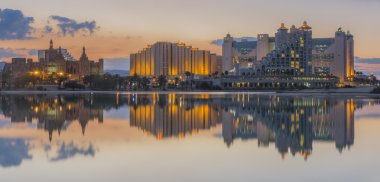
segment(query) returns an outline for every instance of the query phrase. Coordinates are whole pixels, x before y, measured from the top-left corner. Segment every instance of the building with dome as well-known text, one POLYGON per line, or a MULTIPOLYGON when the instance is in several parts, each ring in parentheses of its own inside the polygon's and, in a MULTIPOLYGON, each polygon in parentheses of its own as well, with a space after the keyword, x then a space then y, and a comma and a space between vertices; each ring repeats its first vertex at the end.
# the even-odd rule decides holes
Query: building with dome
POLYGON ((73 79, 80 79, 88 75, 100 75, 104 73, 104 60, 100 58, 97 62, 89 59, 86 52, 86 48, 84 46, 82 52, 81 56, 77 61, 66 49, 62 49, 60 46, 58 49, 54 49, 53 42, 51 39, 49 49, 45 50, 38 50, 38 62, 41 66, 38 70, 47 74, 65 74, 73 79))
POLYGON ((26 74, 32 74, 36 76, 40 76, 44 79, 51 77, 66 77, 71 80, 82 80, 85 76, 92 75, 102 75, 104 72, 104 63, 103 59, 99 59, 97 62, 89 59, 86 52, 86 48, 84 47, 80 58, 77 61, 67 50, 60 47, 58 49, 54 48, 53 42, 51 39, 49 48, 45 50, 38 50, 38 60, 39 61, 35 62, 31 59, 23 58, 13 58, 11 63, 7 64, 5 67, 5 71, 9 73, 10 75, 9 79, 11 79, 10 83, 13 83, 15 79, 26 74))

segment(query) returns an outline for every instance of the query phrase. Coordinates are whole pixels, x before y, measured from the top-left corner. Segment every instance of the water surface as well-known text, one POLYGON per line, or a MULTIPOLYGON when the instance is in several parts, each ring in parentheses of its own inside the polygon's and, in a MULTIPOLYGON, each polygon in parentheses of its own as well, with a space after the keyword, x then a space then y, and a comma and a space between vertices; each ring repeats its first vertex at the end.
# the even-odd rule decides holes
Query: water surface
POLYGON ((205 93, 189 94, 182 93, 160 94, 125 94, 119 94, 0 95, 0 177, 2 181, 190 181, 353 181, 378 181, 380 165, 380 144, 380 99, 367 97, 309 96, 287 96, 242 94, 209 94, 205 93))

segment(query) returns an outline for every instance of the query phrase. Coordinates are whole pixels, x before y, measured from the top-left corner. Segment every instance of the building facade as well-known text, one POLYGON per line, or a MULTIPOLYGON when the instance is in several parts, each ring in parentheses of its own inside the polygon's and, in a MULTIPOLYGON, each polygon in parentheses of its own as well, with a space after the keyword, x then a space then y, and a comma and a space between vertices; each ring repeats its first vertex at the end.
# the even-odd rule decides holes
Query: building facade
POLYGON ((83 79, 86 75, 102 75, 104 72, 104 62, 102 58, 97 62, 89 59, 86 53, 85 47, 83 47, 83 51, 81 56, 79 60, 75 60, 66 49, 61 49, 61 47, 55 49, 53 45, 53 41, 50 41, 50 45, 49 49, 43 50, 38 50, 38 62, 33 62, 33 59, 19 58, 13 58, 11 63, 7 67, 11 75, 11 78, 15 79, 20 76, 31 73, 31 74, 40 75, 43 77, 47 77, 49 75, 53 75, 66 76, 70 79, 77 80, 83 79))
POLYGON ((259 34, 256 41, 235 41, 233 37, 229 34, 224 38, 223 49, 223 72, 227 71, 234 75, 261 75, 259 76, 268 75, 272 76, 285 75, 295 76, 306 75, 321 75, 319 76, 333 75, 338 77, 342 83, 351 79, 354 75, 354 42, 353 37, 350 33, 346 33, 339 29, 336 33, 334 38, 312 38, 312 28, 305 21, 298 29, 293 25, 289 30, 283 23, 273 38, 266 34, 259 34))
POLYGON ((210 53, 210 51, 202 50, 188 46, 182 43, 157 42, 157 43, 150 45, 137 53, 130 55, 131 64, 130 69, 130 74, 133 75, 151 77, 163 75, 166 76, 177 76, 184 75, 188 72, 197 75, 202 75, 206 76, 222 72, 221 68, 222 58, 214 54, 210 53))
POLYGON ((354 42, 353 35, 351 35, 349 31, 346 33, 340 28, 335 34, 335 38, 321 38, 313 39, 313 70, 315 74, 331 74, 340 78, 340 82, 350 81, 354 78, 355 74, 354 65, 354 42))

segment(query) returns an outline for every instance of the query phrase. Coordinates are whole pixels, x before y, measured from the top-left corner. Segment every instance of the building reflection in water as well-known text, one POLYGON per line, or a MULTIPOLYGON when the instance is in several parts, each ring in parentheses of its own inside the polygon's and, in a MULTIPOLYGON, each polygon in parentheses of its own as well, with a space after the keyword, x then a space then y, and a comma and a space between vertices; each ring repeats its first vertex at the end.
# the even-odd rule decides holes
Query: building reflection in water
POLYGON ((306 159, 311 154, 313 141, 328 141, 335 142, 337 148, 341 153, 343 149, 348 148, 354 144, 354 114, 356 107, 365 104, 356 102, 352 99, 335 99, 328 97, 291 97, 269 96, 247 95, 237 95, 229 97, 211 97, 208 95, 197 95, 175 94, 161 95, 156 94, 152 95, 132 95, 130 111, 131 115, 131 126, 136 127, 154 136, 159 139, 170 137, 183 137, 187 134, 192 134, 202 130, 208 130, 218 124, 222 124, 222 134, 224 141, 229 148, 236 139, 248 140, 257 138, 259 147, 267 147, 273 141, 280 154, 284 157, 289 152, 293 155, 300 154, 306 159))
POLYGON ((160 140, 173 137, 180 138, 195 134, 202 130, 208 130, 219 125, 222 126, 221 136, 227 146, 231 147, 236 139, 245 140, 256 139, 259 147, 268 147, 272 142, 283 157, 289 153, 293 155, 301 155, 306 159, 311 154, 313 147, 313 141, 321 141, 334 142, 340 152, 346 148, 350 148, 354 143, 354 116, 355 110, 369 104, 379 104, 378 101, 368 100, 357 100, 350 98, 312 97, 296 97, 240 94, 232 95, 215 95, 201 94, 197 95, 185 94, 141 94, 137 95, 131 94, 122 95, 102 94, 86 95, 32 95, 28 96, 12 95, 1 95, 0 108, 4 116, 11 119, 12 123, 28 122, 37 121, 37 128, 45 130, 49 135, 51 141, 53 132, 61 132, 65 130, 74 122, 80 122, 84 136, 88 122, 96 122, 103 123, 103 112, 112 108, 117 109, 123 106, 129 106, 130 114, 130 126, 138 129, 160 140))
MULTIPOLYGON (((12 123, 26 123, 24 122, 32 123, 32 121, 37 120, 37 128, 42 129, 48 132, 50 141, 51 141, 53 132, 58 132, 59 135, 62 130, 66 130, 73 122, 79 122, 82 129, 82 134, 85 135, 85 130, 89 121, 96 121, 103 124, 103 109, 116 108, 122 105, 116 103, 115 95, 30 95, 26 96, 14 95, 2 95, 0 105, 1 110, 4 116, 10 118, 12 123)), ((124 102, 125 105, 128 102, 124 102)))
POLYGON ((132 127, 137 127, 150 134, 154 135, 157 139, 161 139, 169 137, 176 137, 181 138, 187 135, 196 133, 200 130, 206 130, 216 126, 222 117, 220 109, 214 104, 212 99, 210 99, 208 95, 201 95, 194 97, 187 97, 184 95, 172 94, 162 95, 154 94, 152 95, 133 95, 130 110, 131 117, 130 119, 132 127))
POLYGON ((236 104, 231 107, 231 111, 235 117, 231 120, 223 121, 223 136, 225 141, 228 146, 237 138, 247 139, 252 138, 257 138, 259 146, 269 146, 269 142, 274 142, 280 154, 285 157, 289 150, 292 155, 301 154, 306 160, 312 150, 313 141, 334 141, 338 150, 341 151, 345 148, 349 148, 354 142, 354 120, 355 102, 351 99, 336 99, 320 97, 297 97, 255 96, 246 98, 239 96, 233 98, 238 102, 232 102, 236 104))

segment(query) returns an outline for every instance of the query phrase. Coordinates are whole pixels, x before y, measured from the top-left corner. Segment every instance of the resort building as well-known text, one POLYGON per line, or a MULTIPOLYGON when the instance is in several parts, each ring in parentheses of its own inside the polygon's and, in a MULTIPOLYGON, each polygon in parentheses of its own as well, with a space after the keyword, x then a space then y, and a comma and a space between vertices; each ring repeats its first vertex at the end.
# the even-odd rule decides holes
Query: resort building
POLYGON ((86 53, 85 47, 83 47, 83 51, 81 56, 79 60, 75 60, 66 49, 59 48, 55 49, 53 45, 53 41, 51 39, 49 49, 43 50, 38 50, 38 62, 33 62, 33 59, 19 58, 13 58, 11 63, 5 66, 5 71, 9 72, 13 80, 20 76, 27 74, 39 75, 42 77, 47 77, 50 75, 66 76, 70 79, 76 80, 80 80, 89 75, 102 75, 104 72, 104 62, 102 58, 97 62, 89 59, 86 53))
POLYGON ((131 64, 130 69, 130 75, 134 75, 150 77, 158 76, 162 75, 167 76, 179 76, 184 75, 188 72, 197 75, 201 75, 206 76, 222 72, 222 64, 221 66, 222 61, 221 57, 214 54, 210 53, 210 51, 202 50, 188 46, 183 43, 158 42, 150 46, 137 53, 130 55, 131 64))
POLYGON ((335 34, 335 38, 321 38, 313 39, 313 69, 314 73, 319 75, 330 74, 339 77, 341 82, 347 81, 351 81, 355 77, 354 62, 354 44, 353 35, 351 35, 349 31, 346 33, 340 28, 335 34))
POLYGON ((223 72, 228 71, 231 75, 252 76, 312 76, 310 75, 326 76, 331 75, 339 77, 341 83, 352 80, 354 73, 354 44, 353 37, 349 32, 345 33, 340 28, 336 33, 334 38, 312 38, 312 28, 305 21, 301 26, 297 28, 293 25, 289 30, 283 23, 280 27, 274 37, 271 37, 267 34, 259 34, 256 41, 246 41, 248 40, 237 41, 229 34, 224 38, 223 49, 223 72))

